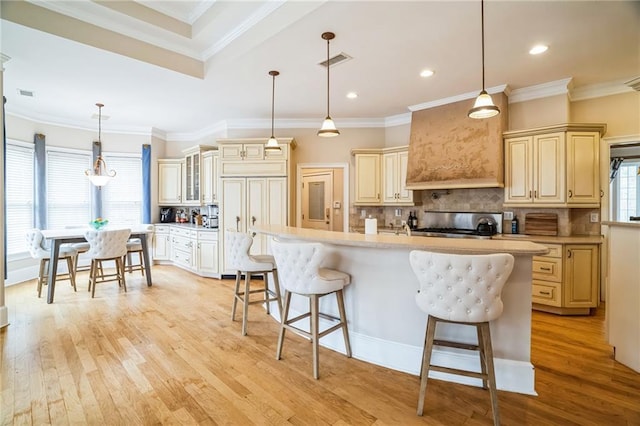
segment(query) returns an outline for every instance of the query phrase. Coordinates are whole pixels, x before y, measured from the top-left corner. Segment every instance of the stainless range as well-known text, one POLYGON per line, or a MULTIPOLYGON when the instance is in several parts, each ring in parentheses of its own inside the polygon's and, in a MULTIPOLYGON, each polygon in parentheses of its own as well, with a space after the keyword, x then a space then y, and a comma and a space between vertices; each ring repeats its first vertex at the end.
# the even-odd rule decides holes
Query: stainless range
POLYGON ((412 235, 420 236, 441 237, 470 238, 483 238, 487 239, 496 234, 502 233, 502 213, 456 212, 447 212, 425 211, 422 220, 424 227, 410 231, 412 235))

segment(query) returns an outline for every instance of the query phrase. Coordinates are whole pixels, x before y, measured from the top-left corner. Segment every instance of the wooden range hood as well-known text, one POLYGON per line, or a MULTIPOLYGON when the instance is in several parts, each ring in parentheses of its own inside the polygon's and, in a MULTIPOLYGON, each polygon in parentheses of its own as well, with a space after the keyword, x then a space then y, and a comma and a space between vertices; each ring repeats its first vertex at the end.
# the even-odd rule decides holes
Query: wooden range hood
POLYGON ((466 115, 471 101, 467 100, 413 112, 412 117, 406 185, 408 189, 442 189, 467 188, 504 187, 504 153, 502 132, 507 130, 508 122, 508 107, 507 96, 503 93, 493 95, 494 101, 501 111, 500 115, 486 119, 471 119, 466 115))

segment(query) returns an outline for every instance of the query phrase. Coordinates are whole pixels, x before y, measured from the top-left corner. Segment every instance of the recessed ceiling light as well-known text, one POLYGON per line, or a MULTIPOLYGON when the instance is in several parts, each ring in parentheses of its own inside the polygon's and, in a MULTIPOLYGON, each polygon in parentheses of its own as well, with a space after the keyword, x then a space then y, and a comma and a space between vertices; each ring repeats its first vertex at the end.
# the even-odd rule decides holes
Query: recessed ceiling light
POLYGON ((535 55, 543 53, 547 51, 549 46, 540 44, 538 45, 536 45, 529 50, 529 52, 531 55, 535 55))
POLYGON ((351 92, 347 93, 346 97, 350 99, 356 99, 358 96, 359 95, 355 92, 351 92))
POLYGON ((426 70, 421 71, 420 76, 423 77, 429 77, 434 75, 434 71, 429 69, 424 69, 426 70))

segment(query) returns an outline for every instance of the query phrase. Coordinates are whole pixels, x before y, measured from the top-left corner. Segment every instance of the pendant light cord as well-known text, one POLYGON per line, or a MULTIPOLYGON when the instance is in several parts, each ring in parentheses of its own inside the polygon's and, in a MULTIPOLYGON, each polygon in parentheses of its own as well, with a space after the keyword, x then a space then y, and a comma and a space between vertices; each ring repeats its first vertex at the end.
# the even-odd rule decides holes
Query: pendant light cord
POLYGON ((271 131, 271 138, 274 138, 274 107, 275 103, 274 99, 275 95, 275 78, 276 74, 274 72, 272 75, 272 102, 271 131))
POLYGON ((329 109, 329 96, 330 92, 329 88, 330 82, 329 76, 330 64, 329 58, 330 54, 329 46, 330 42, 330 38, 327 38, 327 118, 331 117, 330 116, 329 109))
POLYGON ((484 51, 484 0, 481 0, 481 34, 482 50, 481 48, 482 56, 482 89, 484 92, 485 88, 485 72, 484 51))
POLYGON ((101 143, 101 110, 104 105, 100 103, 97 103, 96 106, 98 106, 99 110, 99 133, 98 142, 101 143))

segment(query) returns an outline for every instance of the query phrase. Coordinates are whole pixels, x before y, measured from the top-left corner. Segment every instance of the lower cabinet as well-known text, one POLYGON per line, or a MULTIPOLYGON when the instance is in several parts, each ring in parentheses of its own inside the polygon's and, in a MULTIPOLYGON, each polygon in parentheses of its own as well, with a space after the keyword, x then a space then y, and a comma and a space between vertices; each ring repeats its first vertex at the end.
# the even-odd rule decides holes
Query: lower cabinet
POLYGON ((532 270, 532 300, 534 309, 553 313, 571 315, 580 315, 589 314, 591 309, 598 306, 599 296, 599 246, 595 244, 543 244, 549 248, 549 253, 543 256, 534 256, 532 270))
POLYGON ((153 249, 153 260, 168 264, 172 264, 195 273, 201 276, 219 278, 218 230, 202 230, 182 225, 155 225, 155 237, 153 249))
POLYGON ((155 225, 154 228, 153 253, 153 260, 170 260, 170 250, 171 246, 170 241, 170 227, 167 225, 155 225))

